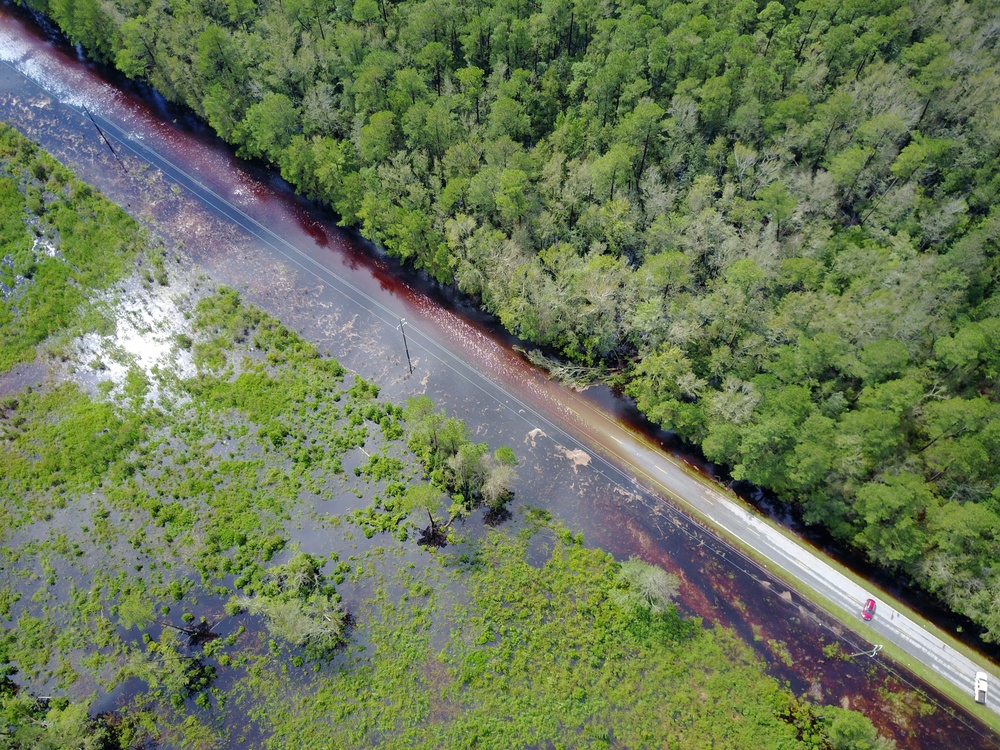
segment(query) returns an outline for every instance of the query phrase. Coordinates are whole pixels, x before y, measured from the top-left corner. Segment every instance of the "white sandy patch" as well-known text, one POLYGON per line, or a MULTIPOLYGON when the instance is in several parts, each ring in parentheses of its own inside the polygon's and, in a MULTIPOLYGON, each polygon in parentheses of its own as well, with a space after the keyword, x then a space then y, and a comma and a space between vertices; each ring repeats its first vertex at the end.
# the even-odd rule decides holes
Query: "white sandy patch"
POLYGON ((537 439, 541 437, 548 437, 540 428, 535 428, 528 433, 525 439, 525 443, 529 445, 534 448, 537 444, 537 439))
POLYGON ((560 445, 556 445, 557 452, 558 451, 572 462, 574 473, 581 466, 586 467, 591 463, 592 457, 587 453, 580 449, 569 449, 560 445))
MULTIPOLYGON (((592 462, 592 456, 581 449, 569 449, 557 443, 554 446, 556 452, 568 459, 572 462, 574 472, 581 466, 586 467, 592 462)), ((527 433, 524 442, 533 448, 537 447, 537 443, 540 438, 548 438, 547 434, 539 428, 535 428, 527 433)))

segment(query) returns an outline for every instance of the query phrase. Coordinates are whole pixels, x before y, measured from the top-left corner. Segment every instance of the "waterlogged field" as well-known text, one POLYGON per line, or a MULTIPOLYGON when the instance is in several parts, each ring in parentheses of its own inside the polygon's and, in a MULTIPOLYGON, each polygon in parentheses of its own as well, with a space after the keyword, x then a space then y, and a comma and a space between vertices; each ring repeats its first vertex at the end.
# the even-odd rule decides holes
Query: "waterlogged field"
POLYGON ((189 269, 182 253, 150 243, 135 224, 6 127, 0 131, 0 219, 3 298, 0 377, 0 745, 7 747, 518 747, 551 746, 840 748, 885 745, 862 715, 797 699, 767 674, 751 650, 730 632, 680 615, 671 602, 678 580, 635 558, 620 564, 510 491, 517 459, 509 448, 474 443, 467 427, 419 397, 403 405, 380 400, 378 384, 363 381, 269 316, 189 269))

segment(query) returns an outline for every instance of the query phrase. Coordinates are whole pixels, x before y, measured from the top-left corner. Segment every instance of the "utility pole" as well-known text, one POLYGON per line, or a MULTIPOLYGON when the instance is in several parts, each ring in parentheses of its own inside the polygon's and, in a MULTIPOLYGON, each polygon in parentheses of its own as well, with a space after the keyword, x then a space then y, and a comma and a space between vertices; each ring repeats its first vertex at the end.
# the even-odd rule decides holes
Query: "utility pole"
POLYGON ((402 334, 404 346, 404 350, 406 354, 409 370, 409 371, 412 376, 413 370, 412 363, 409 355, 407 342, 405 334, 405 328, 406 320, 403 318, 399 318, 400 322, 399 329, 402 334))
POLYGON ((89 111, 86 106, 83 106, 83 110, 94 126, 102 139, 120 165, 124 172, 129 173, 126 166, 118 154, 105 134, 89 111))

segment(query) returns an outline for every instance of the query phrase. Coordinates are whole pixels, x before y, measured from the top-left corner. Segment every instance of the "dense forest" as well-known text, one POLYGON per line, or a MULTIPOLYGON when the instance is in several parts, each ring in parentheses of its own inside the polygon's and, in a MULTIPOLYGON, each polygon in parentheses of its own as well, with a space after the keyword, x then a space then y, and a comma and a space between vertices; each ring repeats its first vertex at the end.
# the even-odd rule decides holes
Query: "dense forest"
POLYGON ((328 204, 351 226, 439 280, 474 296, 513 333, 602 375, 630 395, 651 419, 701 447, 708 459, 730 466, 734 477, 768 487, 875 561, 911 578, 981 626, 987 640, 1000 641, 1000 389, 1000 295, 996 292, 1000 235, 1000 31, 994 2, 930 0, 704 0, 686 3, 573 0, 226 0, 26 0, 90 53, 194 110, 245 156, 269 161, 304 195, 328 204))

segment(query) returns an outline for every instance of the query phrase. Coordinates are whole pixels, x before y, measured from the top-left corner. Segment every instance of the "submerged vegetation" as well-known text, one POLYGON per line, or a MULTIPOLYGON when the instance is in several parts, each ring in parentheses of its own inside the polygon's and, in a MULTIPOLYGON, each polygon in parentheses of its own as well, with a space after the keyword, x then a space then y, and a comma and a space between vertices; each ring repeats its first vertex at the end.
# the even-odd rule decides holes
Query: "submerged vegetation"
POLYGON ((269 161, 304 195, 324 202, 388 251, 480 300, 510 331, 619 386, 656 423, 701 446, 709 460, 732 467, 732 476, 769 488, 876 562, 911 578, 979 626, 988 642, 1000 639, 1000 568, 992 563, 1000 553, 1000 307, 997 286, 1000 234, 1000 57, 993 2, 928 0, 693 0, 689 2, 490 1, 182 3, 28 0, 92 54, 194 110, 245 156, 269 161))
POLYGON ((306 647, 306 653, 313 658, 328 656, 343 642, 346 624, 346 613, 333 586, 326 585, 326 577, 321 571, 326 560, 299 552, 284 565, 271 569, 272 580, 266 582, 254 595, 234 597, 231 602, 235 611, 243 610, 253 615, 265 616, 269 631, 294 646, 306 647))
POLYGON ((95 194, 89 186, 75 179, 69 171, 5 123, 0 123, 0 254, 0 373, 35 357, 34 347, 51 334, 72 329, 87 317, 94 292, 108 287, 131 269, 132 261, 145 239, 137 224, 118 207, 95 194))
MULTIPOLYGON (((517 457, 509 447, 473 443, 465 425, 418 397, 402 408, 379 399, 379 386, 356 377, 267 314, 243 303, 237 292, 173 271, 155 285, 141 283, 162 270, 163 253, 151 253, 99 306, 89 307, 93 289, 81 289, 81 330, 35 343, 52 364, 45 382, 0 401, 0 626, 0 745, 11 748, 268 747, 527 747, 541 744, 703 747, 708 740, 734 747, 888 747, 862 715, 799 700, 767 675, 753 652, 731 633, 683 616, 672 602, 679 582, 658 568, 635 559, 620 564, 541 512, 524 508, 495 530, 470 522, 429 546, 413 537, 425 519, 466 517, 480 505, 495 514, 511 499, 517 457), (115 343, 129 306, 153 309, 152 298, 176 305, 173 322, 147 333, 170 346, 157 363, 142 362, 115 343)), ((111 209, 99 204, 80 222, 100 221, 111 209)))
POLYGON ((532 513, 518 535, 496 530, 466 545, 462 555, 435 555, 419 571, 393 561, 379 574, 407 593, 398 600, 385 600, 366 622, 367 651, 359 663, 297 691, 276 690, 266 671, 248 684, 264 715, 282 717, 271 743, 272 748, 376 746, 390 748, 584 746, 613 744, 624 747, 835 748, 892 746, 877 738, 863 716, 836 708, 820 708, 796 701, 772 679, 763 676, 748 649, 725 630, 700 628, 698 622, 683 619, 670 602, 655 610, 620 604, 615 594, 624 588, 618 565, 606 553, 581 546, 574 536, 539 513, 532 513), (537 535, 552 537, 552 551, 541 563, 529 564, 528 547, 537 535))

